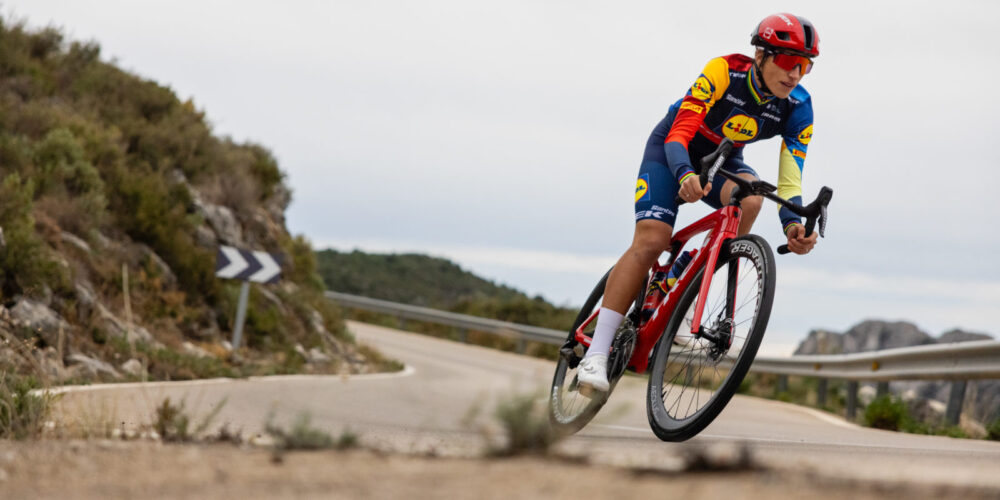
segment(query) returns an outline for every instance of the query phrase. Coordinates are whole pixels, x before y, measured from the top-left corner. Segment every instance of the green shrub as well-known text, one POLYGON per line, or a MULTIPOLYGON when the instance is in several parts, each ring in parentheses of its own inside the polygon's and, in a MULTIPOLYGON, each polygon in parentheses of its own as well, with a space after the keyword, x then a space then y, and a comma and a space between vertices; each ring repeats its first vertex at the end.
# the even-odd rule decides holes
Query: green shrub
POLYGON ((34 219, 31 214, 34 186, 31 181, 22 179, 18 173, 11 173, 0 184, 0 227, 3 231, 3 244, 0 248, 0 289, 4 297, 11 297, 22 293, 31 294, 47 284, 54 289, 64 288, 68 279, 64 270, 51 260, 50 252, 36 233, 34 219))
POLYGON ((0 439, 17 439, 36 438, 40 436, 44 428, 44 424, 51 411, 52 396, 46 395, 35 395, 30 392, 38 386, 34 378, 17 375, 5 372, 0 372, 0 439))
POLYGON ((987 429, 987 439, 1000 441, 1000 418, 998 418, 989 425, 987 429))
MULTIPOLYGON (((335 444, 333 437, 326 431, 313 427, 311 423, 311 417, 309 413, 303 412, 298 415, 291 429, 285 429, 273 423, 273 414, 268 420, 265 426, 265 432, 275 440, 276 449, 284 451, 291 450, 317 450, 333 448, 335 444)), ((351 447, 356 444, 357 436, 345 431, 346 436, 342 435, 338 443, 342 448, 351 447)))
POLYGON ((544 392, 512 394, 498 402, 495 412, 495 417, 505 431, 506 441, 504 445, 491 450, 491 454, 499 456, 509 456, 527 454, 544 454, 562 437, 550 426, 546 406, 547 400, 544 396, 544 392))
POLYGON ((865 425, 874 428, 897 431, 907 425, 910 419, 907 404, 900 399, 889 395, 884 395, 876 398, 866 407, 864 415, 865 425))
POLYGON ((226 404, 226 398, 220 401, 206 414, 202 417, 198 423, 193 422, 192 416, 188 414, 183 401, 177 404, 172 403, 168 396, 154 409, 154 418, 151 426, 164 442, 189 442, 200 436, 207 430, 226 404))

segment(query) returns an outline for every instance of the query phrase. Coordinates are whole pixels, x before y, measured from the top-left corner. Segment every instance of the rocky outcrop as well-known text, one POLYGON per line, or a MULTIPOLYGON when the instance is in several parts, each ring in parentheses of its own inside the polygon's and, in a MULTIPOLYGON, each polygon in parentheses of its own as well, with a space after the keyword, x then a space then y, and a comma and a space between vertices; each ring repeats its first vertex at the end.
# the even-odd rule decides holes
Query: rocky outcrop
POLYGON ((103 375, 116 379, 122 378, 120 373, 111 365, 103 361, 82 354, 78 353, 69 356, 67 361, 79 367, 81 372, 87 376, 93 378, 97 378, 103 375))
POLYGON ((50 346, 57 346, 61 329, 64 336, 71 327, 61 316, 44 304, 26 299, 21 299, 9 310, 13 326, 30 329, 40 337, 50 346))
MULTIPOLYGON (((994 340, 989 334, 967 332, 959 329, 952 329, 935 338, 908 322, 891 322, 868 320, 854 326, 843 334, 820 329, 810 331, 806 339, 801 342, 794 354, 799 355, 828 354, 846 354, 911 346, 984 340, 994 340)), ((910 406, 919 407, 922 415, 942 412, 952 384, 946 382, 924 381, 901 381, 890 384, 891 391, 913 401, 910 406), (927 400, 931 404, 925 405, 918 400, 927 400)), ((1000 417, 1000 381, 984 380, 980 381, 969 381, 966 394, 966 411, 971 412, 972 417, 988 423, 1000 417)))
POLYGON ((868 320, 856 325, 843 334, 824 330, 812 330, 806 340, 802 342, 796 350, 794 354, 835 354, 863 352, 936 343, 935 339, 928 334, 918 329, 914 324, 906 322, 890 322, 875 320, 868 320))

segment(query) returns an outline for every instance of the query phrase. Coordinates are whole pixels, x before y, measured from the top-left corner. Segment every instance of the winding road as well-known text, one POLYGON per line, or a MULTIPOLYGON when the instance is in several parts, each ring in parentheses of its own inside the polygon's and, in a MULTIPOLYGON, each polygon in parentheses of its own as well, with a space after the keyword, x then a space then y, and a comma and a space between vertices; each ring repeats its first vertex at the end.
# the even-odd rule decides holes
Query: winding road
MULTIPOLYGON (((404 372, 345 377, 305 375, 228 380, 106 385, 67 390, 59 404, 63 416, 86 424, 110 417, 128 428, 151 422, 154 407, 166 397, 183 402, 191 415, 207 415, 215 404, 226 401, 215 421, 249 433, 259 432, 269 417, 284 425, 306 411, 315 426, 337 433, 349 428, 368 444, 382 448, 452 455, 474 455, 482 446, 483 428, 496 401, 508 394, 547 390, 555 363, 351 321, 349 327, 359 340, 406 364, 404 372)), ((649 430, 644 407, 645 377, 625 377, 595 421, 560 445, 569 451, 588 451, 595 462, 626 464, 669 463, 690 447, 746 443, 756 461, 791 474, 818 473, 828 477, 941 485, 980 486, 1000 493, 1000 443, 996 442, 903 434, 859 427, 833 415, 790 404, 737 395, 716 421, 688 443, 662 443, 649 430)))

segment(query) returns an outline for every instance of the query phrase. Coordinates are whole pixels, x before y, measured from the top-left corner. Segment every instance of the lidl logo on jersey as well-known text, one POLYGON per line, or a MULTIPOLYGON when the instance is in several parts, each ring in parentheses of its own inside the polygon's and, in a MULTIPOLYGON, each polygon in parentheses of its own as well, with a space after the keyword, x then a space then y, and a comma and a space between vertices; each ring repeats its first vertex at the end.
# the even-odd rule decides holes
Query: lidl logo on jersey
POLYGON ((680 109, 682 110, 686 109, 694 112, 700 115, 704 111, 704 107, 701 105, 688 102, 682 102, 680 109))
POLYGON ((635 194, 635 202, 644 201, 649 201, 650 198, 649 193, 649 187, 648 183, 649 175, 647 174, 643 174, 638 178, 637 182, 635 194))
POLYGON ((691 88, 691 95, 695 98, 704 101, 710 99, 712 92, 712 86, 709 80, 704 76, 700 76, 691 88))
POLYGON ((799 134, 798 139, 803 145, 808 145, 811 140, 812 135, 813 131, 813 125, 809 125, 799 134))
POLYGON ((734 141, 739 142, 743 142, 751 140, 758 134, 758 122, 752 117, 740 113, 729 118, 723 127, 723 132, 725 136, 734 141))

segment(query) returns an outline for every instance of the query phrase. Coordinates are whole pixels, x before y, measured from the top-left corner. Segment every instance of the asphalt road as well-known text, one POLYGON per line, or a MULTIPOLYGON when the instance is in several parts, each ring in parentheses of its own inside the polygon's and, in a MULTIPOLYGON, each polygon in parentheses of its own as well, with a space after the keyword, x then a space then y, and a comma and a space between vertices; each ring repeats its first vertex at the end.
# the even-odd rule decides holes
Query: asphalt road
MULTIPOLYGON (((151 422, 154 407, 166 397, 183 402, 190 415, 204 415, 221 400, 226 402, 215 421, 251 434, 259 431, 270 417, 283 426, 305 411, 315 426, 337 433, 350 428, 366 443, 383 448, 451 455, 476 454, 481 448, 494 403, 508 394, 547 390, 555 363, 354 322, 348 326, 361 342, 371 344, 390 357, 403 361, 408 368, 402 373, 345 377, 327 376, 293 376, 243 380, 223 380, 102 386, 66 392, 60 404, 64 417, 86 425, 111 418, 129 428, 151 422)), ((714 423, 688 443, 662 443, 649 430, 644 407, 645 378, 625 377, 594 422, 559 446, 570 452, 588 452, 597 463, 669 464, 688 448, 747 443, 756 461, 792 474, 815 473, 837 478, 946 485, 980 486, 1000 490, 1000 443, 888 432, 858 427, 829 414, 781 402, 736 396, 714 423)))

